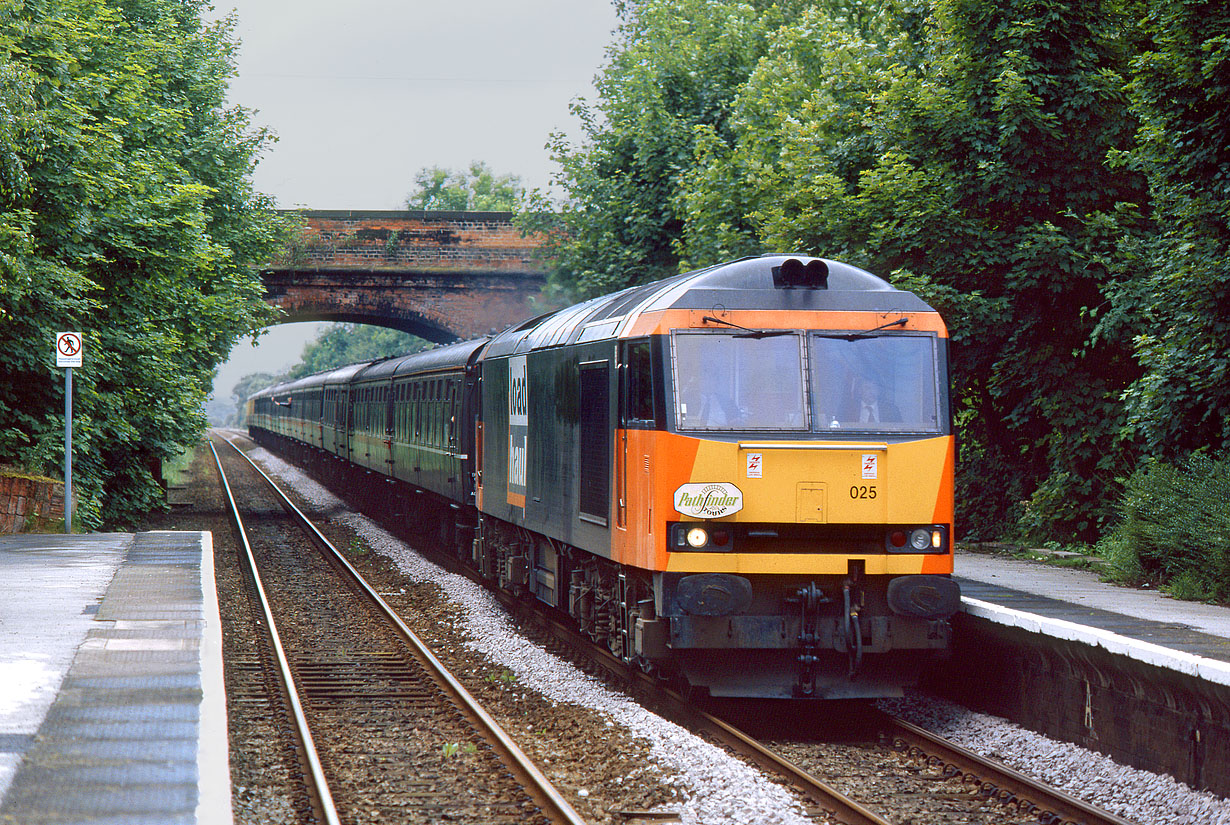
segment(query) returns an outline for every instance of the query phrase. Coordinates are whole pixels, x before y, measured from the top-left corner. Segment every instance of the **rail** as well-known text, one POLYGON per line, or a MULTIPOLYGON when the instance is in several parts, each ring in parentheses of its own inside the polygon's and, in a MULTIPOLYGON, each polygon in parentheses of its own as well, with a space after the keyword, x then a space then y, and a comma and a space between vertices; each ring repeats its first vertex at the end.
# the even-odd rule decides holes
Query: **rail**
POLYGON ((219 456, 211 441, 210 446, 239 540, 244 550, 244 557, 253 580, 255 593, 265 620, 265 629, 277 663, 282 693, 290 709, 294 737, 299 743, 298 753, 308 779, 307 790, 316 817, 329 825, 342 825, 326 779, 285 650, 282 643, 237 504, 219 456))
POLYGON ((1104 811, 1062 791, 1044 784, 1011 768, 981 756, 900 718, 885 715, 885 723, 898 749, 932 760, 939 760, 947 772, 960 776, 969 784, 977 784, 980 794, 1001 804, 1014 806, 1024 813, 1036 815, 1039 821, 1051 825, 1136 825, 1130 821, 1104 811))
POLYGON ((264 471, 234 443, 225 439, 230 446, 262 477, 278 497, 283 507, 320 549, 339 565, 377 608, 425 666, 443 690, 476 725, 500 755, 505 764, 534 800, 548 819, 561 825, 586 825, 584 820, 503 729, 446 668, 426 645, 362 576, 359 572, 315 526, 264 471))

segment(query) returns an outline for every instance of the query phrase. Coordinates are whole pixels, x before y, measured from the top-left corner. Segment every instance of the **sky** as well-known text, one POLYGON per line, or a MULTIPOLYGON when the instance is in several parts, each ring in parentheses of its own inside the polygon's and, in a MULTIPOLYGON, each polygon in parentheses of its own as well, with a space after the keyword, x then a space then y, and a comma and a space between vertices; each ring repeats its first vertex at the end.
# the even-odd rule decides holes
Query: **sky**
MULTIPOLYGON (((484 161, 498 174, 518 174, 528 188, 546 188, 555 169, 544 146, 553 130, 580 138, 580 129, 568 107, 578 97, 593 99, 592 79, 601 67, 617 21, 611 0, 348 0, 216 0, 216 13, 237 15, 238 75, 231 83, 230 102, 255 111, 252 123, 271 129, 279 139, 264 155, 254 174, 255 189, 275 197, 280 208, 383 210, 403 208, 417 172, 424 167, 466 168, 473 161, 484 161)), ((254 348, 248 338, 238 344, 215 380, 215 397, 229 400, 231 387, 249 372, 279 372, 297 363, 305 343, 312 341, 323 325, 303 323, 274 326, 254 348)))

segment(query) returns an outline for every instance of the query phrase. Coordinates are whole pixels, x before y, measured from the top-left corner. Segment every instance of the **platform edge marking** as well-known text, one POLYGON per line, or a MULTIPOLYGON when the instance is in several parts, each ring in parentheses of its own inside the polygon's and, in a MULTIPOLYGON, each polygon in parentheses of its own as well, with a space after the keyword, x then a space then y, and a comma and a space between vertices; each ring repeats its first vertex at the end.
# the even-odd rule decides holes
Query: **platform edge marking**
POLYGON ((201 532, 200 539, 202 553, 200 569, 204 619, 200 648, 202 696, 198 737, 199 793, 196 811, 196 822, 200 825, 229 825, 233 824, 232 783, 229 768, 229 741, 225 686, 222 668, 222 638, 220 612, 216 593, 212 533, 201 532))

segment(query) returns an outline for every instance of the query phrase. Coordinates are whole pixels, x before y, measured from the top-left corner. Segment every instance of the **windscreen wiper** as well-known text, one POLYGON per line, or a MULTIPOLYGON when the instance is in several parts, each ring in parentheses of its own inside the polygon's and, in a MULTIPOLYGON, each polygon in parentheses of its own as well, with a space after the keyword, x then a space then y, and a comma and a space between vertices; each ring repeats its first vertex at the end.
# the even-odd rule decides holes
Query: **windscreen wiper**
POLYGON ((903 326, 908 323, 908 319, 903 317, 881 325, 873 329, 851 333, 815 333, 821 337, 835 338, 849 341, 853 341, 864 338, 873 337, 874 333, 896 326, 903 326))
POLYGON ((721 324, 738 329, 744 330, 744 333, 733 335, 734 338, 745 338, 760 339, 795 334, 795 330, 756 330, 749 328, 712 316, 702 316, 702 322, 711 322, 721 324))

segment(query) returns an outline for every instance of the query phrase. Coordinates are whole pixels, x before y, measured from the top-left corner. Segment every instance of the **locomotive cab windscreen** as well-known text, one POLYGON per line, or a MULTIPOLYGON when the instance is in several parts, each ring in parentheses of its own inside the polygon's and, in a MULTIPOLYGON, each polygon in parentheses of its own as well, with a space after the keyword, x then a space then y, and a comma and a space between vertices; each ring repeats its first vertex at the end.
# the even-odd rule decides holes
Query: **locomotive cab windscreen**
POLYGON ((807 433, 873 432, 939 434, 947 424, 940 408, 942 380, 936 335, 930 333, 784 332, 757 334, 701 330, 677 330, 672 336, 675 426, 679 432, 764 431, 807 433))
POLYGON ((940 412, 940 375, 935 335, 930 334, 850 335, 813 333, 810 338, 812 404, 816 420, 815 430, 895 432, 929 434, 940 433, 944 418, 940 412))
POLYGON ((807 430, 810 423, 805 402, 802 339, 798 333, 770 337, 748 336, 744 333, 678 331, 673 337, 676 398, 676 426, 681 431, 730 430, 807 430))

